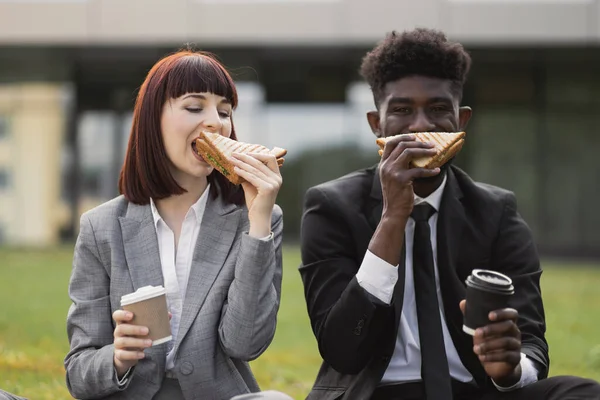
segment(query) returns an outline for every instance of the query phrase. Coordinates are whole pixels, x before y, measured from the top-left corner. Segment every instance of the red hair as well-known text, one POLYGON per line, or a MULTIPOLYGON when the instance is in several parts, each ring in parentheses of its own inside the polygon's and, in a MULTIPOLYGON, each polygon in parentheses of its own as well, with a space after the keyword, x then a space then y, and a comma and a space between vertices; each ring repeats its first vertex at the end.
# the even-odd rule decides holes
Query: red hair
MULTIPOLYGON (((161 134, 161 121, 162 109, 167 100, 177 98, 187 93, 209 92, 226 98, 235 110, 238 102, 237 92, 233 80, 223 65, 208 53, 188 51, 181 51, 165 57, 157 62, 149 72, 138 93, 134 108, 131 131, 124 162, 119 179, 119 191, 131 202, 137 204, 148 204, 151 198, 157 200, 186 192, 175 180, 170 172, 168 159, 161 134)), ((208 181, 211 185, 211 196, 215 199, 220 193, 227 202, 241 204, 243 200, 243 191, 214 170, 208 177, 208 181)), ((231 139, 237 140, 232 120, 231 139)))

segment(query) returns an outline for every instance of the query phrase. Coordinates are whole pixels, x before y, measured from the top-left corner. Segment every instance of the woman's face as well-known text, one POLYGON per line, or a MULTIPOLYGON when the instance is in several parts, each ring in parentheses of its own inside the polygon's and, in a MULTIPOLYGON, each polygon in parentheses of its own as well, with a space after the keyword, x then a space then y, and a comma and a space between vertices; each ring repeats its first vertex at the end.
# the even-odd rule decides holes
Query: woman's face
POLYGON ((226 98, 212 93, 205 92, 201 93, 188 93, 178 98, 168 100, 163 107, 161 119, 161 132, 167 155, 171 165, 171 174, 180 185, 185 187, 187 182, 192 182, 200 178, 205 179, 214 169, 207 163, 194 150, 193 145, 194 139, 198 137, 199 130, 213 132, 227 137, 231 135, 232 126, 231 122, 232 106, 226 98))

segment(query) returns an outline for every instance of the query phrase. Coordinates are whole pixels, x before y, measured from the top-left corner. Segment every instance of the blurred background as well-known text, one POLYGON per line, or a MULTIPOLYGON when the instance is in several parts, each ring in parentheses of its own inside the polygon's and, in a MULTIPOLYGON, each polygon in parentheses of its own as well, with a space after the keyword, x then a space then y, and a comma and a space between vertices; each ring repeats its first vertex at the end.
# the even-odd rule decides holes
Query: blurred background
POLYGON ((308 323, 297 267, 299 263, 297 244, 304 192, 308 187, 378 162, 377 150, 364 113, 374 108, 370 90, 357 73, 362 57, 389 31, 422 27, 438 28, 465 45, 474 60, 463 103, 475 109, 465 145, 456 162, 474 178, 513 190, 518 197, 520 211, 532 228, 547 269, 543 280, 555 373, 575 373, 600 379, 600 294, 600 211, 595 200, 600 196, 597 174, 600 143, 600 0, 21 0, 0 0, 0 305, 0 388, 41 399, 68 398, 61 361, 68 349, 64 321, 69 303, 67 288, 73 246, 81 213, 117 195, 117 180, 129 134, 132 107, 138 88, 151 66, 164 55, 184 47, 214 52, 232 73, 239 91, 240 105, 233 117, 240 140, 287 148, 283 187, 278 200, 284 211, 286 250, 283 300, 276 341, 255 364, 260 383, 304 398, 316 374, 320 360, 308 323))

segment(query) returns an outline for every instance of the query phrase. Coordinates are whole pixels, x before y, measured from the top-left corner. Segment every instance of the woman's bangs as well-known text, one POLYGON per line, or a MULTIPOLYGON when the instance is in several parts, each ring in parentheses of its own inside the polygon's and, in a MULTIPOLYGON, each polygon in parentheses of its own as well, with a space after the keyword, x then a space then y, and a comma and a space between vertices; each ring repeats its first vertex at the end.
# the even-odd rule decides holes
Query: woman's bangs
POLYGON ((211 93, 224 97, 231 103, 232 107, 236 107, 237 103, 237 94, 233 82, 226 72, 220 66, 217 62, 204 55, 191 55, 180 58, 173 68, 167 79, 167 83, 166 92, 167 98, 177 98, 188 93, 200 93, 204 92, 211 93))

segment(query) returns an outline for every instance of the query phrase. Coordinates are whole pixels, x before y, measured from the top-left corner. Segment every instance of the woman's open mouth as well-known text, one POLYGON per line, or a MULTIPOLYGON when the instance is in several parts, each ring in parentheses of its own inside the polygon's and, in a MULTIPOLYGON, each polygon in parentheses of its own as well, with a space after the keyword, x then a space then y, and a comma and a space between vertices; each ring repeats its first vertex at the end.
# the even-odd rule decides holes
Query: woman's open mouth
POLYGON ((196 141, 194 140, 191 145, 192 149, 192 151, 194 155, 198 160, 203 162, 206 163, 206 162, 203 157, 199 154, 198 150, 196 147, 196 141))

